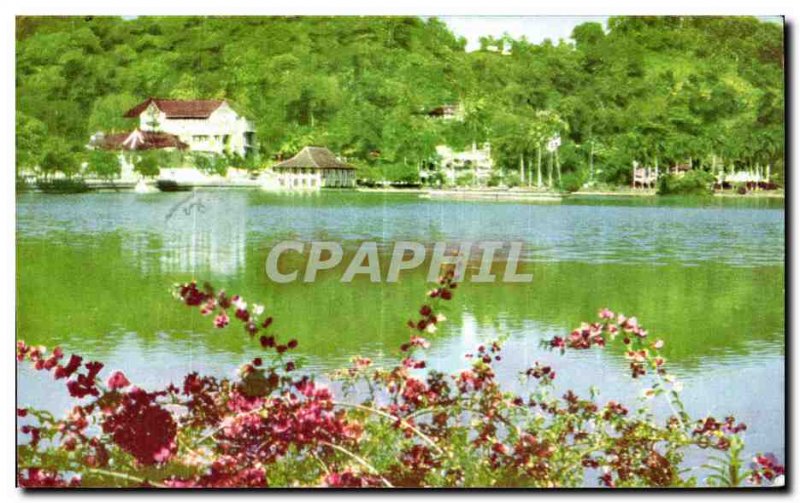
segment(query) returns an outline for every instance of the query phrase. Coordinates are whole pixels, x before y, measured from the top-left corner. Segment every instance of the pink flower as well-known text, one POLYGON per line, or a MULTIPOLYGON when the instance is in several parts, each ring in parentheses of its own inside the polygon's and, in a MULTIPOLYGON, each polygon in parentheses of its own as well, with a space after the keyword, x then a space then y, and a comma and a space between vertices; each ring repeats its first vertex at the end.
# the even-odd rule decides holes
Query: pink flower
POLYGON ((610 320, 614 318, 615 314, 607 308, 603 308, 599 313, 599 317, 602 319, 606 320, 610 320))
POLYGON ((107 385, 110 389, 115 390, 124 388, 130 385, 130 381, 126 377, 121 371, 116 371, 109 377, 107 381, 107 385))
POLYGON ((223 311, 215 318, 214 323, 217 328, 222 328, 226 327, 229 323, 230 319, 227 314, 223 311))
MULTIPOLYGON (((639 335, 638 321, 636 317, 632 317, 621 323, 623 329, 627 332, 635 332, 639 335)), ((646 335, 646 330, 643 334, 646 335)))

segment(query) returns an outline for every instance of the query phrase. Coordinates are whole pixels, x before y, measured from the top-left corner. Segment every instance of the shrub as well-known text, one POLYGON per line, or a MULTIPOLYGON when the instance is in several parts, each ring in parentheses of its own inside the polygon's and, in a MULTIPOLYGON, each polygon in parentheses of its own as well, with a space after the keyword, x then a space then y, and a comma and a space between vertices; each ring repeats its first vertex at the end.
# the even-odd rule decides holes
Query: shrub
POLYGON ((160 171, 160 165, 157 152, 143 152, 134 162, 134 169, 144 177, 154 177, 159 175, 160 171))
POLYGON ((111 179, 119 176, 121 169, 120 163, 116 153, 102 150, 95 150, 90 153, 88 157, 88 171, 103 179, 111 179))
POLYGON ((708 195, 712 194, 715 179, 712 174, 701 170, 690 170, 682 176, 668 175, 660 177, 658 184, 658 195, 708 195))
POLYGON ((425 180, 427 185, 436 187, 440 187, 446 184, 447 180, 445 175, 442 170, 429 171, 429 176, 425 180))
POLYGON ((226 175, 229 164, 230 158, 213 154, 195 153, 191 157, 192 164, 200 171, 206 174, 211 175, 217 174, 222 176, 226 175))
POLYGON ((212 173, 212 162, 209 156, 202 154, 196 154, 192 156, 192 161, 195 167, 200 171, 204 173, 212 173))
POLYGON ((581 189, 581 188, 585 182, 585 179, 582 173, 578 172, 570 172, 562 175, 561 185, 561 189, 567 192, 575 192, 581 189))
POLYGON ((484 344, 468 355, 470 366, 449 376, 427 368, 424 355, 429 339, 446 319, 442 312, 457 287, 452 269, 446 271, 407 326, 409 337, 399 348, 400 362, 389 369, 376 368, 369 359, 355 355, 350 366, 330 375, 341 391, 335 393, 311 375, 301 374, 299 361, 291 357, 299 341, 276 335, 271 317, 262 306, 194 282, 175 286, 175 298, 210 318, 219 330, 237 322, 262 353, 240 367, 236 379, 188 374, 179 384, 148 391, 133 385, 121 370, 103 374, 104 364, 55 348, 52 352, 17 341, 17 359, 63 382, 76 403, 63 419, 33 408, 18 408, 20 433, 28 441, 18 445, 18 483, 24 487, 108 486, 203 487, 327 486, 332 487, 581 487, 593 481, 608 487, 680 487, 698 484, 697 476, 679 466, 690 448, 723 454, 709 457, 707 485, 735 486, 780 484, 785 469, 773 455, 756 454, 750 467, 743 468, 744 426, 732 417, 691 419, 680 401, 680 387, 660 353, 664 341, 653 339, 637 320, 602 309, 594 323, 585 323, 566 336, 541 341, 545 347, 561 352, 613 347, 627 357, 631 378, 642 381, 645 395, 666 400, 673 413, 664 423, 656 422, 647 408, 631 408, 614 401, 596 403, 594 394, 582 397, 571 390, 559 397, 553 393, 555 366, 539 361, 519 373, 528 385, 523 393, 502 390, 494 369, 502 357, 501 341, 484 344))
POLYGON ((84 193, 90 191, 91 189, 83 179, 77 178, 56 178, 58 179, 44 180, 37 180, 36 185, 38 189, 45 193, 54 194, 69 194, 84 193))
POLYGON ((504 173, 497 171, 493 171, 490 175, 487 181, 487 187, 497 187, 504 183, 505 177, 504 173))
POLYGON ((457 175, 455 181, 456 186, 463 187, 473 186, 477 184, 476 176, 471 171, 463 173, 457 175))
POLYGON ((521 179, 518 172, 507 172, 504 178, 504 182, 507 187, 512 188, 517 187, 521 185, 521 179))

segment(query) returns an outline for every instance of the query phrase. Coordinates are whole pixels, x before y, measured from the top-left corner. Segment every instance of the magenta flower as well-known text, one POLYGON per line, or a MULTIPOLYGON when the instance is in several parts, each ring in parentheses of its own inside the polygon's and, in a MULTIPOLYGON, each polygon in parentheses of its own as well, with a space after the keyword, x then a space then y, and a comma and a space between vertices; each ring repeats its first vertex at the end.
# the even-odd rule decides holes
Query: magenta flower
POLYGON ((130 385, 130 381, 126 377, 121 371, 116 371, 109 377, 107 381, 107 385, 111 390, 115 390, 124 388, 130 385))
POLYGON ((222 328, 226 327, 229 323, 230 319, 227 314, 223 311, 215 318, 214 323, 216 327, 221 329, 222 328))

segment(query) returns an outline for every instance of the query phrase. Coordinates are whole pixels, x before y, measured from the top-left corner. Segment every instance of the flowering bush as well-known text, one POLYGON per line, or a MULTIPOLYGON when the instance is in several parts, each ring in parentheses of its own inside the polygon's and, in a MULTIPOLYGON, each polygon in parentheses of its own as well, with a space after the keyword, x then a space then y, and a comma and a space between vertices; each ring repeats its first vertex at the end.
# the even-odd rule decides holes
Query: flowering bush
POLYGON ((551 364, 536 362, 519 374, 529 384, 524 395, 502 390, 492 367, 503 358, 500 341, 482 345, 469 355, 469 367, 451 376, 427 368, 424 356, 429 337, 446 318, 441 311, 457 287, 450 269, 427 295, 427 302, 408 323, 409 339, 399 349, 399 363, 391 368, 377 368, 367 357, 353 357, 351 366, 332 373, 329 386, 302 372, 292 353, 299 341, 278 336, 264 307, 193 282, 176 286, 175 298, 209 316, 220 330, 236 321, 261 349, 259 355, 240 367, 236 380, 190 374, 180 383, 149 392, 134 385, 121 370, 102 377, 104 365, 62 352, 17 342, 17 359, 63 382, 76 404, 64 418, 47 411, 19 407, 18 484, 23 487, 134 486, 189 488, 220 487, 566 487, 599 485, 609 487, 655 487, 781 485, 785 470, 773 455, 757 454, 747 469, 742 460, 744 426, 732 417, 691 419, 680 401, 680 384, 667 372, 660 339, 653 341, 635 319, 601 310, 598 322, 582 325, 566 337, 556 337, 542 344, 561 352, 620 345, 630 364, 631 377, 644 382, 647 396, 666 398, 673 414, 659 423, 645 409, 634 412, 616 401, 601 403, 571 391, 557 397, 552 384, 558 375, 551 364), (702 475, 681 465, 691 448, 712 452, 702 475))

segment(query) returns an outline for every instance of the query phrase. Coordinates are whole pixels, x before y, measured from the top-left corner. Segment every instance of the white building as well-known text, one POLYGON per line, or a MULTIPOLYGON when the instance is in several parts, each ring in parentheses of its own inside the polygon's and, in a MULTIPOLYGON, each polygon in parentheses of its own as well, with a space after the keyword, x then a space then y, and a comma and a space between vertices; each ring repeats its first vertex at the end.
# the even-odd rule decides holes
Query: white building
POLYGON ((307 146, 292 158, 273 166, 272 171, 274 175, 269 181, 264 184, 264 188, 270 190, 315 190, 325 187, 332 188, 350 188, 355 187, 356 180, 355 175, 356 168, 340 160, 328 148, 307 146))
POLYGON ((236 113, 225 100, 178 100, 150 98, 126 112, 125 117, 139 119, 139 130, 145 132, 156 132, 174 135, 192 151, 205 152, 217 154, 237 154, 243 157, 254 147, 254 127, 250 121, 236 113))
MULTIPOLYGON (((491 175, 493 167, 493 161, 491 155, 491 146, 488 142, 479 147, 473 143, 470 149, 462 151, 456 151, 450 147, 445 145, 436 146, 436 152, 439 159, 438 168, 444 175, 449 184, 455 184, 459 177, 470 174, 473 175, 478 183, 482 183, 488 180, 491 175)), ((430 175, 427 173, 422 173, 419 175, 423 178, 430 175)))

